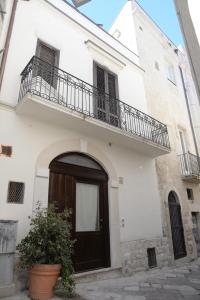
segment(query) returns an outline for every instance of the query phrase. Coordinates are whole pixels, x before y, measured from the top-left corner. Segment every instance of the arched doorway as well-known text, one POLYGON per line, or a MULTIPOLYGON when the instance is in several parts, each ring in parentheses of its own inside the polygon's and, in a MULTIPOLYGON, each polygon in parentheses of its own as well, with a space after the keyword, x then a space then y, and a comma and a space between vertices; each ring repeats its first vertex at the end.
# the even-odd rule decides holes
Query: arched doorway
POLYGON ((49 203, 55 204, 59 211, 62 211, 66 208, 73 210, 71 219, 72 225, 72 238, 76 240, 73 258, 74 268, 76 272, 81 272, 110 266, 110 254, 109 231, 109 219, 108 196, 108 176, 104 169, 93 159, 85 154, 77 153, 67 153, 56 157, 50 164, 49 199, 49 203))
POLYGON ((170 217, 171 227, 173 246, 175 260, 186 256, 186 251, 184 235, 184 230, 183 225, 181 212, 181 208, 177 194, 173 191, 169 192, 168 200, 170 217))

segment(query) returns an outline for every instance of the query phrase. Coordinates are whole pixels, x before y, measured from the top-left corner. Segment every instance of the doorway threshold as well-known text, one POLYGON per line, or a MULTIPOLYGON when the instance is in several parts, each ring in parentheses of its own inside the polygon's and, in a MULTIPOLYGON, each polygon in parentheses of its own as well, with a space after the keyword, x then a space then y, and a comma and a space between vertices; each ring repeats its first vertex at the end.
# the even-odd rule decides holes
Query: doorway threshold
POLYGON ((101 280, 111 279, 118 278, 122 276, 122 268, 120 267, 116 268, 112 268, 111 267, 107 268, 97 269, 93 270, 79 273, 75 273, 74 276, 76 283, 84 283, 101 280))

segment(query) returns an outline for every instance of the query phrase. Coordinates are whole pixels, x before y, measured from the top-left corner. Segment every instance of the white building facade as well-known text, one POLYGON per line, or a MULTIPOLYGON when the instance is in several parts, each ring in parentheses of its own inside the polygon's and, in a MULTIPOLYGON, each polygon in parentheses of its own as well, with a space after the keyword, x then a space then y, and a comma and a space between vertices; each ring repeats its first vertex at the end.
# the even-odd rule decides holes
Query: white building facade
MULTIPOLYGON (((60 211, 66 207, 72 209, 72 236, 77 240, 73 259, 76 272, 108 268, 123 268, 124 273, 130 273, 134 270, 159 265, 166 265, 169 260, 169 250, 166 237, 163 236, 160 200, 155 164, 155 158, 170 153, 170 147, 166 125, 148 115, 149 108, 147 104, 143 80, 144 71, 135 52, 130 50, 68 4, 60 0, 36 0, 26 1, 20 0, 17 5, 9 45, 8 54, 4 66, 0 97, 0 142, 2 146, 2 154, 10 149, 10 156, 0 156, 0 200, 0 219, 18 220, 18 242, 29 231, 29 218, 32 214, 39 201, 43 208, 54 202, 60 211)), ((6 36, 9 20, 6 20, 2 32, 6 36)), ((0 46, 4 47, 5 38, 0 46)))
POLYGON ((168 125, 171 148, 171 154, 156 158, 156 166, 162 210, 163 235, 167 237, 170 249, 171 262, 181 258, 193 258, 200 254, 200 233, 199 220, 200 206, 199 173, 198 142, 199 130, 198 125, 194 120, 194 114, 198 114, 198 100, 188 63, 187 58, 166 36, 160 29, 135 1, 128 1, 115 21, 110 31, 113 36, 139 54, 140 62, 145 71, 143 75, 146 95, 149 112, 156 118, 161 119, 168 125))

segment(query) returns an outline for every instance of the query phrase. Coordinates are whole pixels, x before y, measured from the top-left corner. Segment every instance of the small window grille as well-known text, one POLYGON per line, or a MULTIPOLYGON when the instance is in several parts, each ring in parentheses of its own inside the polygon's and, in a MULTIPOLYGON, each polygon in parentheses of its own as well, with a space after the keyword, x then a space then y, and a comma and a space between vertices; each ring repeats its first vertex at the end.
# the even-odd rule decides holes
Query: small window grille
POLYGON ((24 199, 24 194, 25 184, 21 182, 9 182, 8 187, 8 189, 7 202, 10 203, 22 204, 24 199))
POLYGON ((157 263, 156 254, 155 248, 148 248, 147 251, 148 260, 148 264, 149 268, 152 268, 157 267, 157 263))
POLYGON ((188 200, 194 200, 193 190, 189 188, 187 188, 187 192, 188 200))

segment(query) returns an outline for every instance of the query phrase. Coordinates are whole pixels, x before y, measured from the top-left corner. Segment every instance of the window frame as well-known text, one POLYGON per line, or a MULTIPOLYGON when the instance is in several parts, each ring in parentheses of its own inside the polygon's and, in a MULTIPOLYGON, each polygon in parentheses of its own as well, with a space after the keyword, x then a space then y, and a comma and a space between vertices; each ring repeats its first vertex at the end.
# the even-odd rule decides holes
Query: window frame
POLYGON ((177 84, 175 69, 174 65, 169 63, 167 65, 167 71, 166 69, 167 73, 167 79, 176 86, 177 84))
POLYGON ((194 193, 192 188, 186 188, 187 196, 188 200, 193 201, 194 201, 194 193))

